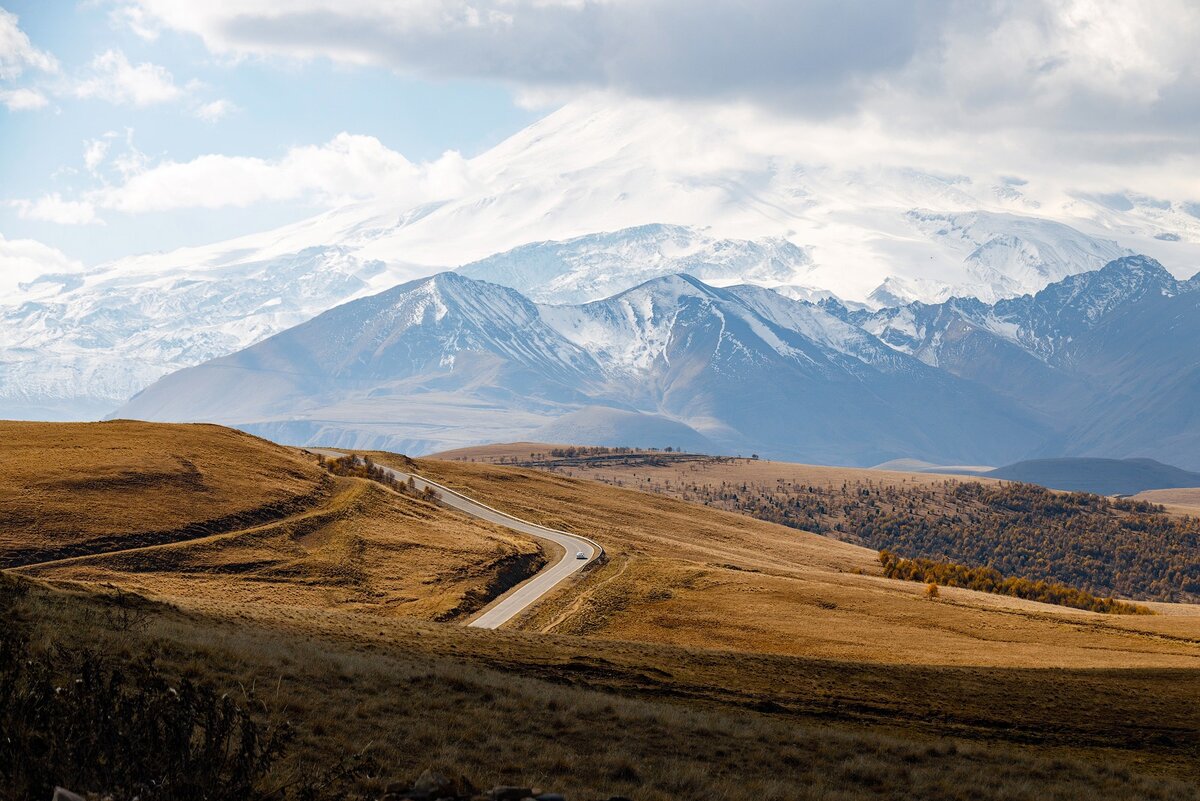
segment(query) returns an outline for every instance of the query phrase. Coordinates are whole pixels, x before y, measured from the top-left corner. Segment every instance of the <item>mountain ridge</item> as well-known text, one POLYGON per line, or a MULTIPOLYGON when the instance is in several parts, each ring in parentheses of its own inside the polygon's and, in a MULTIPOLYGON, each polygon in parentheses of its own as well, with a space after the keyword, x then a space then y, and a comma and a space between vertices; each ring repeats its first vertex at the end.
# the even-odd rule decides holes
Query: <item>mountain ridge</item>
POLYGON ((86 417, 118 405, 162 375, 242 349, 346 301, 374 294, 402 282, 458 266, 534 294, 540 303, 596 300, 657 275, 683 271, 722 285, 754 282, 809 301, 837 296, 849 307, 875 296, 873 307, 971 294, 989 302, 1030 291, 1132 251, 1156 256, 1172 267, 1200 261, 1200 220, 1185 210, 1138 195, 1117 207, 1084 197, 1051 203, 1038 200, 1039 183, 950 174, 903 165, 837 169, 803 147, 802 131, 783 130, 780 137, 746 135, 745 121, 733 115, 699 119, 685 111, 583 101, 568 105, 463 164, 463 181, 435 196, 383 198, 346 205, 277 229, 209 245, 119 259, 64 277, 57 266, 0 298, 0 415, 86 417))
POLYGON ((715 288, 685 274, 656 278, 610 298, 576 306, 536 306, 512 289, 447 272, 343 305, 242 351, 165 377, 117 411, 117 416, 221 421, 296 444, 310 444, 322 436, 388 447, 399 441, 434 451, 461 442, 522 438, 534 431, 560 431, 550 423, 594 406, 614 408, 600 427, 623 444, 672 444, 620 441, 624 430, 642 438, 659 429, 672 438, 711 443, 728 452, 744 450, 827 460, 846 458, 866 461, 908 450, 959 455, 965 441, 979 439, 1001 454, 1015 453, 1036 441, 1037 426, 1004 408, 987 392, 901 354, 812 305, 757 287, 715 288), (973 412, 943 431, 934 431, 934 420, 953 416, 955 409, 973 412), (230 401, 239 386, 250 386, 252 397, 230 401), (847 413, 861 421, 853 426, 833 419, 847 413))

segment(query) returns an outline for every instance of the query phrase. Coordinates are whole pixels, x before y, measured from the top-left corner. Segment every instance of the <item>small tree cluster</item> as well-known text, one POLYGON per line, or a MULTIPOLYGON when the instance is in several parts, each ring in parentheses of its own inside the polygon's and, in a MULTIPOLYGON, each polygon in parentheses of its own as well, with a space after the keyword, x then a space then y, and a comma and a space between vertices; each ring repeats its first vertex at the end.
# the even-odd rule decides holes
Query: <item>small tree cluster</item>
POLYGON ((318 455, 318 462, 332 474, 340 476, 362 478, 374 481, 401 493, 419 494, 424 500, 435 501, 440 499, 440 495, 433 487, 426 486, 418 492, 412 475, 402 482, 392 471, 377 464, 368 456, 359 457, 352 454, 334 459, 326 459, 318 455))
POLYGON ((886 577, 927 583, 926 595, 931 598, 938 597, 938 586, 959 587, 1097 612, 1119 614, 1152 614, 1151 610, 1144 606, 1109 598, 1101 598, 1082 590, 1057 583, 1018 577, 1006 577, 992 567, 970 567, 949 562, 926 559, 906 559, 883 549, 879 555, 886 577))

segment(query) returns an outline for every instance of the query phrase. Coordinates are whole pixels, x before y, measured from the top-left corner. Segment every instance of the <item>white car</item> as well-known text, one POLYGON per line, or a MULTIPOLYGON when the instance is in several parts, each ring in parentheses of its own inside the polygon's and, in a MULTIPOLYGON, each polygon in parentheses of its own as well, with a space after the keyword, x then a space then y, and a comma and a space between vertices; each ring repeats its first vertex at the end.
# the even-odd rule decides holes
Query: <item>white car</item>
POLYGON ((576 558, 582 560, 584 560, 588 558, 585 552, 579 551, 581 552, 577 552, 576 558))

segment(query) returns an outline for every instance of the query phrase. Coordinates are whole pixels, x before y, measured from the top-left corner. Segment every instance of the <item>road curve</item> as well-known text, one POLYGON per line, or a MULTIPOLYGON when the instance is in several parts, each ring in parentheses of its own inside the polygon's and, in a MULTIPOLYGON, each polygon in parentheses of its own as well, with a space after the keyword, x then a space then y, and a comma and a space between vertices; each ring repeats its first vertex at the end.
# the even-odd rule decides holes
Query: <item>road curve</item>
MULTIPOLYGON (((553 542, 564 548, 565 552, 558 562, 546 567, 533 577, 502 596, 469 623, 470 627, 496 629, 530 607, 568 577, 580 571, 603 554, 603 548, 590 539, 531 523, 502 512, 435 482, 382 465, 377 465, 398 480, 406 483, 411 478, 416 489, 421 492, 427 487, 437 492, 442 503, 476 518, 506 527, 529 536, 553 542)), ((346 456, 351 452, 309 448, 309 452, 335 458, 346 456)))

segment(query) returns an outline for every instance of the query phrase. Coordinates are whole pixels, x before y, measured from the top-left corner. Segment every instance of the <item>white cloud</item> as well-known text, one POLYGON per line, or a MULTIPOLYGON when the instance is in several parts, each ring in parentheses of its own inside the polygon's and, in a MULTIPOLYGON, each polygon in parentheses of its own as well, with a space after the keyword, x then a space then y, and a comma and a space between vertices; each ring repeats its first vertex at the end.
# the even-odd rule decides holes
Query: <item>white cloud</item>
POLYGON ((74 94, 81 98, 97 98, 116 104, 143 107, 175 100, 183 96, 184 92, 175 82, 171 73, 161 66, 145 62, 133 66, 122 51, 111 49, 96 56, 89 65, 86 76, 75 85, 74 94))
POLYGON ((19 17, 0 7, 0 80, 13 80, 20 76, 26 68, 31 68, 44 72, 53 73, 58 71, 58 63, 54 56, 33 46, 29 38, 19 27, 19 17))
POLYGON ((18 200, 9 202, 16 207, 20 218, 68 225, 88 224, 98 221, 93 204, 86 200, 75 200, 65 199, 58 193, 49 193, 35 200, 18 200))
POLYGON ((119 28, 127 28, 139 37, 148 41, 156 41, 160 34, 158 27, 144 10, 134 5, 119 5, 110 10, 109 17, 111 24, 119 28))
POLYGON ((414 203, 456 195, 468 185, 467 162, 456 152, 448 152, 431 164, 414 164, 373 137, 341 133, 324 145, 295 147, 278 160, 211 154, 184 162, 166 161, 150 166, 134 147, 113 162, 126 173, 124 183, 91 191, 84 196, 84 202, 95 207, 133 213, 189 208, 243 207, 262 202, 281 201, 307 201, 331 205, 384 196, 414 203))
POLYGON ((50 74, 56 73, 59 68, 58 62, 52 55, 33 46, 28 36, 20 29, 18 17, 0 7, 0 82, 8 85, 0 85, 0 102, 10 111, 23 111, 39 109, 48 105, 48 98, 36 88, 12 86, 22 76, 27 68, 50 74))
POLYGON ((193 111, 193 115, 205 122, 214 123, 225 117, 236 109, 233 103, 225 99, 219 99, 214 101, 201 104, 195 107, 193 111))
POLYGON ((39 91, 26 88, 19 88, 11 90, 0 89, 0 102, 11 111, 18 111, 33 110, 45 107, 48 103, 48 99, 39 91))
POLYGON ((234 5, 186 0, 136 0, 136 6, 160 25, 198 35, 215 54, 298 59, 324 58, 348 64, 377 64, 436 78, 470 78, 508 82, 528 104, 596 89, 649 98, 754 102, 779 113, 814 118, 869 116, 927 132, 1007 129, 1069 155, 1081 147, 1116 158, 1143 158, 1151 149, 1130 145, 1129 134, 1172 140, 1157 151, 1193 149, 1200 124, 1200 4, 1190 0, 1130 3, 1125 0, 811 0, 416 0, 399 4, 388 0, 242 0, 234 5), (1085 142, 1066 142, 1063 132, 1087 131, 1085 142))
POLYGON ((35 240, 21 239, 9 240, 0 233, 0 288, 11 290, 15 289, 19 283, 30 281, 42 275, 80 272, 84 269, 82 264, 56 249, 35 240))
POLYGON ((84 140, 84 160, 87 170, 94 175, 107 156, 110 145, 108 138, 100 138, 102 139, 84 140))

